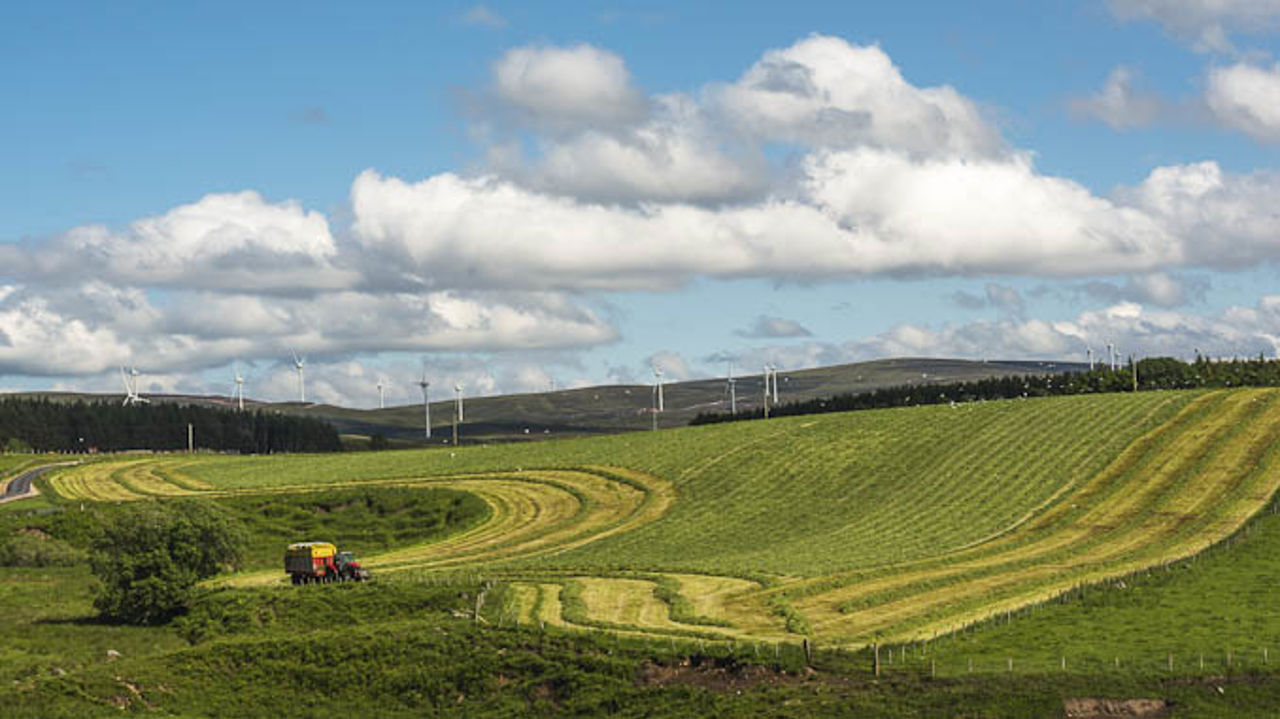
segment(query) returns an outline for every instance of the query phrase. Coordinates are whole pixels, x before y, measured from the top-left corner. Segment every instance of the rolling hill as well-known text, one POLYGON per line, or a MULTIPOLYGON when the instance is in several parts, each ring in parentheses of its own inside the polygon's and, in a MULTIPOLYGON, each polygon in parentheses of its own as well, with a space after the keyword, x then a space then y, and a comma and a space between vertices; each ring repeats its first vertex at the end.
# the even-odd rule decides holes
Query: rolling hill
MULTIPOLYGON (((651 385, 606 385, 550 392, 466 398, 466 421, 460 431, 462 441, 518 441, 556 437, 610 434, 651 429, 651 385)), ((918 382, 941 383, 1011 375, 1040 374, 1083 369, 1081 364, 1022 361, 976 361, 926 358, 898 358, 779 373, 780 402, 827 397, 835 394, 863 392, 885 387, 918 382)), ((370 411, 323 404, 289 402, 269 403, 246 399, 246 408, 303 414, 328 421, 346 436, 365 437, 380 434, 404 446, 423 443, 423 415, 421 403, 370 411)), ((665 388, 666 409, 657 422, 663 428, 686 425, 699 412, 728 410, 729 401, 724 378, 668 383, 665 388)), ((450 438, 454 407, 451 399, 432 401, 433 444, 446 444, 450 438)), ((740 376, 737 386, 739 409, 748 410, 760 406, 763 387, 761 375, 740 376)), ((152 401, 189 403, 229 408, 233 405, 229 397, 189 395, 147 395, 152 401)), ((44 397, 59 401, 119 401, 121 395, 37 392, 10 396, 44 397)), ((450 394, 443 390, 435 391, 437 398, 450 394)))

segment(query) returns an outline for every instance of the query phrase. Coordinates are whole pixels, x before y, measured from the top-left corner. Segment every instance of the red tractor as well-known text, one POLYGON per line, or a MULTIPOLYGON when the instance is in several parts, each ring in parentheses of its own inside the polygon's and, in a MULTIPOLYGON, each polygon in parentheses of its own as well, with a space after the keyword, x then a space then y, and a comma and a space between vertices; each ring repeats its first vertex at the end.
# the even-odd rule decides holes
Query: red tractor
POLYGON ((289 574, 294 585, 346 581, 364 581, 370 578, 369 572, 362 568, 352 552, 338 552, 334 544, 326 542, 303 542, 289 545, 284 558, 285 571, 289 574))

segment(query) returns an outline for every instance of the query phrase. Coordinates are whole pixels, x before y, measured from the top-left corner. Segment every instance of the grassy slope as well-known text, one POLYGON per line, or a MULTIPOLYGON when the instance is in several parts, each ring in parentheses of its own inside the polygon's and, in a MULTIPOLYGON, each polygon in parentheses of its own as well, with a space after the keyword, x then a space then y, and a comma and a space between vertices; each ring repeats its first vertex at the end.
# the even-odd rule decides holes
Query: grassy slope
MULTIPOLYGON (((453 540, 368 557, 375 569, 419 572, 478 568, 526 578, 516 589, 532 603, 522 613, 537 614, 559 584, 562 622, 688 636, 745 636, 773 640, 801 633, 851 645, 932 635, 1039 601, 1076 586, 1189 555, 1232 532, 1275 490, 1280 430, 1280 393, 1270 390, 1069 397, 828 415, 533 445, 319 457, 203 458, 103 464, 63 473, 50 484, 76 497, 113 501, 154 493, 244 490, 259 492, 366 480, 447 486, 481 495, 494 510, 491 522, 453 540), (743 592, 743 583, 726 585, 710 616, 691 607, 708 588, 680 572, 763 579, 771 586, 743 592), (629 469, 605 472, 588 468, 602 463, 629 469)), ((235 578, 241 586, 279 581, 275 572, 235 578)))
POLYGON ((640 469, 674 482, 680 498, 662 520, 563 557, 566 564, 603 566, 624 563, 646 569, 817 574, 922 557, 974 542, 1005 529, 1069 485, 1097 473, 1132 440, 1171 417, 1194 396, 1189 393, 1151 393, 1138 396, 1089 396, 836 414, 517 446, 473 446, 451 451, 412 451, 337 456, 214 458, 187 467, 186 472, 222 490, 545 467, 606 465, 640 469))

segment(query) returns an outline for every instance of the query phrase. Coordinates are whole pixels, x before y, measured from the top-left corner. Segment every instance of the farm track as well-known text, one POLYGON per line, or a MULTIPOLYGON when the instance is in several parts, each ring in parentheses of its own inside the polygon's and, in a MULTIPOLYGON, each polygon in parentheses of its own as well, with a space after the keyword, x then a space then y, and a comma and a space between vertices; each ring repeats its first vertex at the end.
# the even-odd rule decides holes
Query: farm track
MULTIPOLYGON (((405 547, 364 559, 379 576, 402 582, 466 571, 506 581, 512 586, 513 619, 583 629, 654 635, 775 641, 799 639, 787 630, 779 608, 788 607, 821 641, 849 646, 926 638, 1099 581, 1190 556, 1231 535, 1272 497, 1280 484, 1280 390, 1253 389, 1202 393, 1161 393, 1002 404, 997 406, 890 411, 747 426, 752 433, 730 447, 675 446, 693 459, 678 470, 660 473, 587 462, 545 469, 398 476, 225 489, 192 458, 129 458, 60 471, 45 481, 61 497, 112 502, 157 497, 244 495, 367 486, 440 487, 471 492, 489 504, 491 517, 476 527, 431 544, 405 547)), ((229 586, 279 585, 284 575, 268 570, 224 578, 229 586)))

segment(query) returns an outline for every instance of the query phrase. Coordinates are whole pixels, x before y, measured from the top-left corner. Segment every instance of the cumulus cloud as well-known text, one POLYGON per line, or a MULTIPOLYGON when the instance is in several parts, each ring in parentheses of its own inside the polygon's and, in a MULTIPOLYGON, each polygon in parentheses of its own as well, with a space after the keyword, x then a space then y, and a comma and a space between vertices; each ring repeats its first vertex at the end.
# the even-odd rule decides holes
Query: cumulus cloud
POLYGON ((1280 143, 1280 63, 1269 68, 1242 63, 1224 67, 1214 68, 1209 73, 1205 97, 1206 104, 1215 117, 1226 126, 1241 131, 1257 140, 1267 143, 1280 143))
POLYGON ((572 47, 540 46, 513 48, 497 61, 493 67, 494 89, 498 97, 534 124, 556 130, 570 130, 588 126, 611 126, 633 122, 645 113, 645 97, 633 86, 629 72, 618 55, 583 43, 572 47))
POLYGON ((324 214, 305 210, 295 202, 269 203, 256 192, 213 194, 158 216, 139 219, 119 234, 97 225, 77 227, 47 242, 6 246, 0 254, 0 279, 40 279, 45 282, 78 281, 90 277, 125 284, 209 288, 232 288, 287 293, 349 286, 356 278, 333 265, 338 250, 324 214))
POLYGON ((759 315, 750 327, 736 331, 735 334, 743 337, 756 338, 792 338, 813 336, 811 332, 796 320, 764 315, 759 315))
POLYGON ((1117 130, 1125 130, 1151 125, 1169 110, 1166 104, 1158 95, 1143 92, 1135 87, 1136 73, 1128 67, 1118 66, 1110 73, 1103 88, 1091 96, 1076 99, 1071 102, 1071 110, 1078 115, 1100 120, 1117 130))
POLYGON ((750 135, 769 140, 824 147, 870 146, 892 148, 916 155, 950 154, 968 156, 983 156, 999 153, 1005 146, 997 130, 986 121, 976 104, 948 86, 920 88, 908 83, 886 53, 877 46, 857 46, 835 37, 814 35, 787 48, 769 51, 734 83, 712 88, 707 92, 728 120, 750 135))

